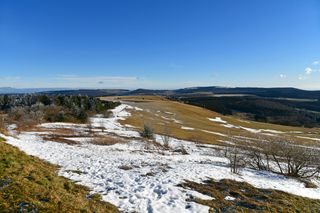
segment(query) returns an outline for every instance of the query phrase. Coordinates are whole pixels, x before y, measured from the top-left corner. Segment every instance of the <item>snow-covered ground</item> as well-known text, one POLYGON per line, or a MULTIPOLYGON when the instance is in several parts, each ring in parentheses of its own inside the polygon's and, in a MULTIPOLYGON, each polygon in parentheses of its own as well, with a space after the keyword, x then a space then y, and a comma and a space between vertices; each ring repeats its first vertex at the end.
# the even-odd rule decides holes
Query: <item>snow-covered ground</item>
MULTIPOLYGON (((139 139, 139 134, 131 128, 123 126, 117 121, 131 115, 126 109, 135 110, 131 106, 122 104, 112 111, 114 117, 106 118, 98 116, 91 119, 93 129, 105 128, 104 134, 112 134, 127 138, 128 142, 105 146, 95 145, 85 141, 82 136, 79 140, 79 145, 70 145, 42 140, 41 136, 35 132, 23 132, 13 137, 1 135, 0 136, 6 138, 8 143, 18 147, 27 153, 61 166, 59 174, 88 187, 94 192, 102 195, 103 199, 114 204, 126 212, 208 212, 208 207, 185 201, 190 195, 204 199, 215 199, 177 186, 185 180, 195 181, 199 182, 208 178, 221 179, 227 178, 250 183, 256 187, 276 189, 302 196, 320 199, 320 188, 313 189, 305 188, 303 182, 266 172, 261 172, 245 168, 240 175, 233 174, 227 166, 227 158, 217 157, 216 145, 198 145, 192 142, 171 138, 169 144, 172 150, 186 149, 188 155, 168 150, 163 150, 139 139)), ((87 125, 74 125, 59 123, 41 124, 41 127, 49 130, 62 127, 84 130, 87 125)), ((162 136, 156 135, 156 141, 162 144, 162 136)), ((73 140, 77 140, 76 136, 73 140)))

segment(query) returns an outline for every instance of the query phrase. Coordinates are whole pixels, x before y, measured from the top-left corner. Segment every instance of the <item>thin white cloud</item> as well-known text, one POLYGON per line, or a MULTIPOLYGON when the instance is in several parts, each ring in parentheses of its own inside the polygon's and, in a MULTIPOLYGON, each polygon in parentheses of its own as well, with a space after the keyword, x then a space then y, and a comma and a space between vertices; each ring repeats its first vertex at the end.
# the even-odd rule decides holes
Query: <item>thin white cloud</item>
POLYGON ((305 70, 305 74, 308 75, 312 74, 313 70, 312 68, 308 67, 306 67, 305 70))
POLYGON ((20 80, 22 78, 19 76, 2 76, 4 77, 0 77, 1 82, 2 81, 9 82, 16 82, 20 80))
POLYGON ((304 80, 308 79, 308 77, 304 75, 299 75, 298 79, 300 80, 304 80))
POLYGON ((58 80, 67 81, 86 82, 90 83, 97 82, 95 83, 104 82, 114 82, 131 81, 135 81, 139 79, 136 77, 117 76, 59 76, 55 78, 58 80))
POLYGON ((319 63, 319 61, 315 61, 311 64, 314 65, 318 65, 319 63))
POLYGON ((282 79, 286 78, 287 76, 285 74, 281 74, 278 76, 282 79))

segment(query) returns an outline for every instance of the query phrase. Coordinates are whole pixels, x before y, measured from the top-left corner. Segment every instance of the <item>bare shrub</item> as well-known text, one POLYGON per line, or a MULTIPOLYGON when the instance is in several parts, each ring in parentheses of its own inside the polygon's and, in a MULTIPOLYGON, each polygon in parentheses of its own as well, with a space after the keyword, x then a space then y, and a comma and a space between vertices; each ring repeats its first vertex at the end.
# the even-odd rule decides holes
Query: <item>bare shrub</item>
POLYGON ((271 148, 269 142, 267 141, 263 138, 259 137, 260 140, 252 146, 248 146, 244 149, 247 151, 248 161, 247 159, 247 164, 251 167, 259 170, 263 170, 270 171, 270 160, 271 162, 270 150, 271 148))
POLYGON ((154 139, 154 132, 151 126, 146 124, 145 123, 143 131, 140 133, 141 137, 148 139, 154 139))
POLYGON ((170 136, 170 129, 167 124, 165 124, 163 132, 161 136, 162 142, 163 140, 163 146, 168 149, 169 148, 170 136))
POLYGON ((99 126, 97 128, 101 130, 101 132, 104 132, 106 128, 105 129, 105 124, 103 120, 100 120, 99 122, 99 126))
POLYGON ((232 173, 239 174, 241 169, 245 167, 246 165, 246 159, 242 149, 235 145, 226 148, 225 152, 225 156, 229 161, 229 166, 232 173))
POLYGON ((161 153, 163 153, 164 149, 165 151, 166 149, 162 144, 157 142, 154 140, 150 140, 148 141, 144 141, 144 146, 142 147, 146 150, 154 152, 155 151, 161 153))
POLYGON ((179 148, 175 149, 175 152, 179 152, 183 155, 188 155, 189 153, 188 152, 182 144, 179 148))
POLYGON ((260 139, 262 140, 256 143, 254 147, 248 148, 249 152, 248 156, 249 164, 253 167, 260 170, 265 170, 270 171, 288 176, 296 177, 301 178, 309 178, 319 174, 320 170, 320 151, 315 147, 308 147, 299 145, 298 143, 291 138, 279 137, 265 137, 260 139))
POLYGON ((91 122, 90 121, 87 125, 88 133, 89 135, 93 135, 94 133, 94 129, 93 131, 94 128, 91 122))

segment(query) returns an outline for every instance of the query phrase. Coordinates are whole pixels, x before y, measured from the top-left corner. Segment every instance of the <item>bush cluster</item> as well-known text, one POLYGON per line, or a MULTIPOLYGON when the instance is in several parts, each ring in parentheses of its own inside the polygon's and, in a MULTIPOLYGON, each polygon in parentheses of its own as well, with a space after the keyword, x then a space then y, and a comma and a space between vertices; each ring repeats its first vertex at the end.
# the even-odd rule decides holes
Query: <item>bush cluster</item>
POLYGON ((257 142, 253 143, 249 141, 239 141, 233 140, 235 145, 226 149, 224 155, 228 158, 230 163, 229 165, 232 172, 239 173, 240 169, 247 166, 257 170, 268 171, 275 173, 298 178, 310 178, 320 174, 320 150, 315 147, 302 146, 297 142, 290 138, 280 137, 260 137, 257 142))

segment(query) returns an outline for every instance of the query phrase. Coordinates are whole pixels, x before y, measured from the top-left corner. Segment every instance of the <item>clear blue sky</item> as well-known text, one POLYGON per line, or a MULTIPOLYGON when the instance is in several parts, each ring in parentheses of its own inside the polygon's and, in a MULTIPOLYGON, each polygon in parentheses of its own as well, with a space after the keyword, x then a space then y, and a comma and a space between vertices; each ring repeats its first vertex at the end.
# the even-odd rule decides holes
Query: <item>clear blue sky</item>
POLYGON ((320 89, 320 0, 116 0, 110 1, 82 0, 0 0, 0 86, 25 87, 75 87, 110 88, 173 88, 208 85, 229 86, 292 86, 309 89, 320 89))

